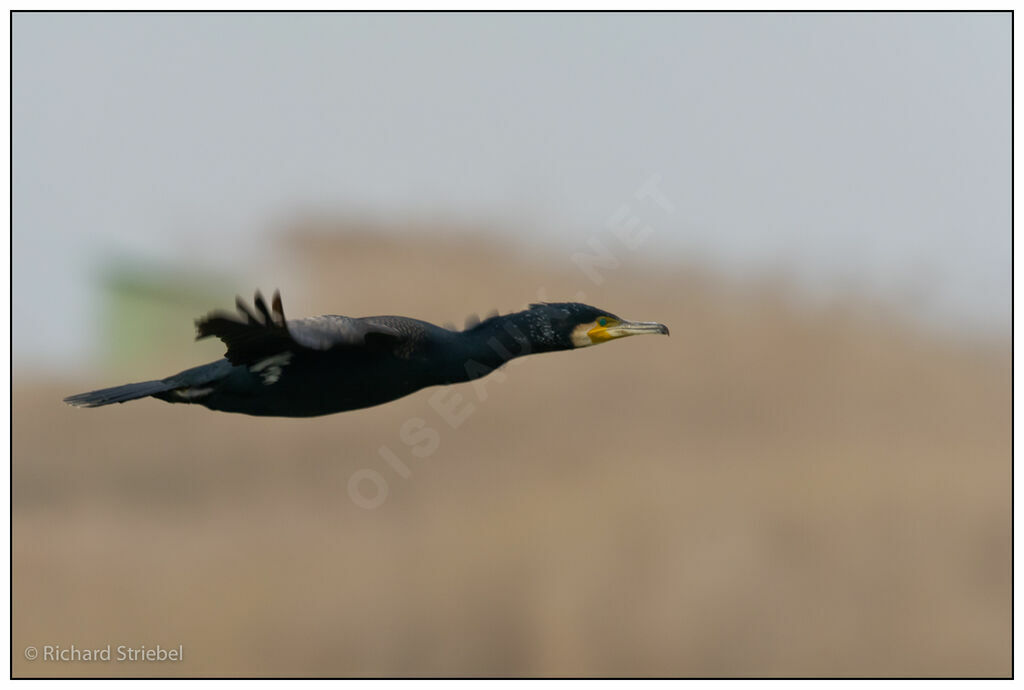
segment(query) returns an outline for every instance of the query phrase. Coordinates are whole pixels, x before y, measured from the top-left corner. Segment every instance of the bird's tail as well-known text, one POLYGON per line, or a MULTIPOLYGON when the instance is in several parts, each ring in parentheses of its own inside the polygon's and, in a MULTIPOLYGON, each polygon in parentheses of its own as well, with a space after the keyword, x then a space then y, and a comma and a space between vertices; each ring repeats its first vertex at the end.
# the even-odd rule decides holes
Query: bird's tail
POLYGON ((146 397, 175 388, 176 384, 158 380, 132 383, 93 391, 75 395, 64 398, 64 402, 70 405, 80 407, 94 407, 123 402, 146 397))

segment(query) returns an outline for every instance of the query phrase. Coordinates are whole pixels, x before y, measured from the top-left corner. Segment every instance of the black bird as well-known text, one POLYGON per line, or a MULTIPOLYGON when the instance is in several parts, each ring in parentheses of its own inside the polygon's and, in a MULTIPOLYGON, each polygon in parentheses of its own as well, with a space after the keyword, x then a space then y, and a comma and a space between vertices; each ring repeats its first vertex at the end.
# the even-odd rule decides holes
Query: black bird
POLYGON ((152 396, 171 403, 196 403, 214 410, 266 416, 311 417, 372 406, 400 398, 425 387, 463 382, 482 377, 511 359, 530 354, 579 348, 627 336, 650 333, 669 334, 668 327, 656 322, 629 322, 605 311, 579 303, 542 303, 516 313, 468 321, 465 331, 457 331, 407 317, 377 316, 360 318, 332 315, 286 321, 279 293, 275 293, 270 310, 259 292, 255 293, 255 311, 237 298, 238 315, 216 311, 197 321, 197 340, 215 335, 228 347, 224 358, 159 380, 128 384, 71 396, 64 401, 75 406, 94 407, 152 396))

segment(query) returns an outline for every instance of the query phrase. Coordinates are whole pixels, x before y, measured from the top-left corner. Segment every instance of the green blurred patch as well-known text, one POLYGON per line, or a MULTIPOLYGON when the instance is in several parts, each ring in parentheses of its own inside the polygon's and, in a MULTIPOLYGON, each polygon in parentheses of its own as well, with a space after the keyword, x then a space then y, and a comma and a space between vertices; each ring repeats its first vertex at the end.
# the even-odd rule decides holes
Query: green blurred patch
MULTIPOLYGON (((134 376, 144 375, 153 366, 177 366, 182 368, 221 356, 223 348, 217 341, 194 341, 194 320, 219 305, 229 309, 230 303, 227 299, 237 289, 221 276, 158 266, 140 266, 138 262, 120 261, 109 266, 102 272, 103 302, 101 310, 102 327, 100 349, 104 366, 110 373, 134 376)), ((153 377, 173 373, 152 371, 153 377)))

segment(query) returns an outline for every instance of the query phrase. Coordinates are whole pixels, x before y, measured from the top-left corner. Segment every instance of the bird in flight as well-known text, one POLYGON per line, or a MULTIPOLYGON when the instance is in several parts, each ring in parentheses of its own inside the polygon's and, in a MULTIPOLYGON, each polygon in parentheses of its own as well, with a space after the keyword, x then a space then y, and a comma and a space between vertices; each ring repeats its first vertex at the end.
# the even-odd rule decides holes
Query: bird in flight
POLYGON ((623 337, 642 334, 670 334, 667 326, 654 322, 629 322, 605 311, 579 303, 534 303, 527 310, 482 320, 471 318, 462 332, 399 315, 354 318, 334 314, 286 321, 279 293, 275 293, 269 309, 260 292, 255 293, 254 310, 239 297, 236 301, 238 315, 217 311, 197 320, 198 339, 214 336, 223 341, 227 349, 224 358, 162 379, 122 385, 66 397, 64 401, 72 406, 95 407, 149 397, 173 403, 199 404, 213 410, 264 416, 311 417, 364 408, 395 400, 425 387, 466 382, 487 375, 511 359, 526 355, 585 347, 623 337))

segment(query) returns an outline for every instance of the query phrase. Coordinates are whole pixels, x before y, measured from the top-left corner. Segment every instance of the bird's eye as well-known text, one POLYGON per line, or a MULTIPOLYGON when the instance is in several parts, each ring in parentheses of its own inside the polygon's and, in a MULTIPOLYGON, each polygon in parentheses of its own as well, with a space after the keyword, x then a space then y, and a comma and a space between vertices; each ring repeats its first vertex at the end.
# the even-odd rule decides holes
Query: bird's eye
POLYGON ((598 322, 599 326, 603 327, 607 326, 608 322, 607 318, 602 317, 598 319, 598 322))

